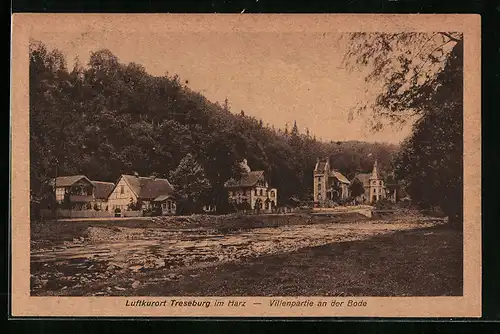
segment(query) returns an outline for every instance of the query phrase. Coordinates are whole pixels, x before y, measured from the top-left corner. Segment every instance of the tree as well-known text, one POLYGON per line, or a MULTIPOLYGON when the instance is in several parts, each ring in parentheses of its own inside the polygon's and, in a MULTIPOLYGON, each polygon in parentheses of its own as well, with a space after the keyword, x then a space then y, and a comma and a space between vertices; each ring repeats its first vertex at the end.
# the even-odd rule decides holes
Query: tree
POLYGON ((294 124, 291 131, 291 135, 294 136, 298 136, 299 134, 298 127, 296 121, 294 121, 294 124))
MULTIPOLYGON (((433 34, 415 33, 387 34, 351 34, 351 41, 360 41, 363 47, 356 51, 352 44, 347 56, 356 58, 356 63, 366 65, 370 62, 373 68, 366 80, 382 79, 384 90, 378 96, 374 104, 373 119, 378 120, 373 128, 376 130, 381 128, 380 118, 385 118, 393 122, 407 122, 410 116, 419 116, 413 127, 413 133, 403 144, 395 163, 396 175, 406 186, 408 192, 413 200, 423 207, 438 205, 447 215, 451 224, 461 228, 462 224, 463 201, 462 196, 463 184, 463 37, 459 33, 438 32, 433 34)), ((366 110, 366 105, 362 105, 358 110, 366 110)))
POLYGON ((355 178, 352 182, 349 187, 350 192, 352 197, 357 197, 362 195, 365 191, 362 182, 355 178))
POLYGON ((445 83, 436 93, 435 98, 441 103, 441 107, 430 109, 414 126, 413 135, 405 141, 395 162, 396 166, 396 176, 406 182, 406 188, 411 198, 424 207, 438 205, 449 217, 450 222, 460 227, 462 223, 463 197, 463 108, 461 99, 448 100, 449 95, 460 95, 463 86, 462 61, 461 50, 457 47, 448 62, 442 75, 447 77, 441 80, 445 83))
POLYGON ((210 187, 210 181, 206 178, 204 169, 191 154, 187 154, 181 161, 179 165, 170 175, 170 180, 174 187, 176 193, 181 200, 181 205, 185 211, 199 211, 205 203, 201 203, 201 199, 206 199, 206 194, 210 187))
POLYGON ((60 51, 56 50, 49 51, 42 43, 30 40, 29 50, 30 54, 29 82, 30 90, 29 100, 30 116, 30 185, 32 193, 37 197, 43 196, 42 193, 49 181, 54 177, 56 163, 61 172, 71 171, 73 167, 70 160, 65 158, 70 150, 78 144, 71 138, 76 122, 74 115, 70 112, 73 108, 73 102, 71 98, 73 87, 64 56, 60 51))
POLYGON ((450 58, 452 51, 463 38, 462 33, 446 32, 437 32, 433 33, 421 32, 387 33, 363 33, 348 33, 341 37, 348 40, 348 47, 344 59, 344 64, 351 70, 360 70, 368 67, 369 72, 365 79, 366 83, 381 84, 381 88, 375 100, 361 101, 351 110, 350 118, 362 113, 370 112, 371 119, 370 124, 373 130, 381 130, 386 120, 391 124, 402 124, 412 120, 412 116, 419 116, 435 103, 433 96, 440 85, 446 61, 450 58))

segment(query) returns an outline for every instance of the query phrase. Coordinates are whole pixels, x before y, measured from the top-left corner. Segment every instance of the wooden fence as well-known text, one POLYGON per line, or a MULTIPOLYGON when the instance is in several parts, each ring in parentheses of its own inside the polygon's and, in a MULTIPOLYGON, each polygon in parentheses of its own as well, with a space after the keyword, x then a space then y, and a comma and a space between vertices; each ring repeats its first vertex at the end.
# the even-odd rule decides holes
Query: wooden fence
POLYGON ((48 210, 41 210, 40 214, 43 219, 67 218, 105 218, 114 217, 113 213, 106 211, 84 210, 79 211, 75 210, 66 210, 60 209, 55 212, 48 210))
POLYGON ((122 217, 141 217, 143 215, 142 211, 123 211, 122 213, 122 217))

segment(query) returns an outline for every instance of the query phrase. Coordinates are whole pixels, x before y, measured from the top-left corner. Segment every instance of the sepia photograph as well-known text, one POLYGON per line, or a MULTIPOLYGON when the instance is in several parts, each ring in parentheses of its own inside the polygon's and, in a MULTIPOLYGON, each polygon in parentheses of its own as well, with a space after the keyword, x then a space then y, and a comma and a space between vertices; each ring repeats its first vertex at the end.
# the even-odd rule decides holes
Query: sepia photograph
MULTIPOLYGON (((366 307, 366 297, 464 297, 464 232, 467 226, 480 230, 480 220, 464 219, 466 194, 464 164, 464 120, 468 118, 464 105, 464 30, 374 29, 352 29, 283 29, 202 29, 159 30, 146 26, 142 29, 108 29, 102 17, 90 23, 62 28, 31 28, 28 38, 29 63, 26 84, 28 102, 25 164, 29 171, 29 216, 27 221, 29 246, 29 297, 124 297, 124 307, 245 307, 245 303, 285 309, 310 305, 306 299, 279 299, 289 297, 329 297, 328 306, 366 307), (239 297, 217 302, 203 297, 239 297), (253 303, 240 297, 270 297, 253 303)), ((189 19, 185 16, 174 16, 169 25, 189 19)), ((479 117, 479 109, 471 110, 472 117, 479 117)), ((474 241, 474 252, 481 247, 474 241)))

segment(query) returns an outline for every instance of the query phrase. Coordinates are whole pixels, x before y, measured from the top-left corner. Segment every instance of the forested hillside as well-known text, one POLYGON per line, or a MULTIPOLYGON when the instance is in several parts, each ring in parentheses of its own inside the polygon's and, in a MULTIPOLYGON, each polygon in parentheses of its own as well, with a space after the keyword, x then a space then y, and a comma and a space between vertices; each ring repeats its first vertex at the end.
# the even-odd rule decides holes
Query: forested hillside
MULTIPOLYGON (((239 110, 232 110, 228 100, 222 105, 209 101, 202 95, 189 89, 188 84, 175 75, 155 76, 148 74, 143 66, 134 63, 124 64, 107 49, 93 52, 85 65, 78 63, 69 70, 63 54, 56 50, 49 50, 40 42, 31 41, 30 46, 30 128, 31 186, 32 195, 42 197, 47 180, 55 175, 84 174, 93 180, 116 181, 120 174, 137 172, 142 175, 156 174, 165 177, 180 175, 176 168, 189 172, 188 161, 199 166, 191 168, 200 174, 200 165, 208 182, 205 197, 221 205, 227 200, 223 186, 225 181, 239 173, 237 162, 246 157, 252 169, 264 169, 272 185, 279 189, 281 205, 292 196, 308 200, 312 195, 312 172, 317 158, 330 157, 332 165, 351 179, 357 172, 369 172, 376 157, 383 169, 389 169, 392 155, 396 150, 396 146, 353 141, 321 143, 307 130, 299 131, 300 124, 278 129, 239 110), (186 155, 185 164, 178 165, 186 155)), ((168 71, 168 59, 164 68, 168 71)))

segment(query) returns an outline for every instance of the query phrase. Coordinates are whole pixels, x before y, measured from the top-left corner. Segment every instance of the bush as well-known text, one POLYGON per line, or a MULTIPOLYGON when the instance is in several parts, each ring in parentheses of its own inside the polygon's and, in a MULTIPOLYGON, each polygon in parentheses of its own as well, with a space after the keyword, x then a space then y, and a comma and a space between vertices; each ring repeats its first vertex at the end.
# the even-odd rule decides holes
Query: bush
POLYGON ((136 202, 132 202, 128 204, 128 209, 134 211, 140 210, 142 207, 142 202, 138 201, 136 202))
POLYGON ((152 216, 160 216, 162 215, 162 211, 161 207, 154 207, 151 211, 152 216))
POLYGON ((151 208, 143 210, 143 212, 142 212, 144 217, 151 217, 160 216, 162 215, 162 211, 161 207, 153 207, 155 208, 151 208))
POLYGON ((389 200, 384 198, 384 199, 377 201, 374 206, 376 210, 387 210, 396 209, 396 207, 395 203, 394 203, 389 200))

